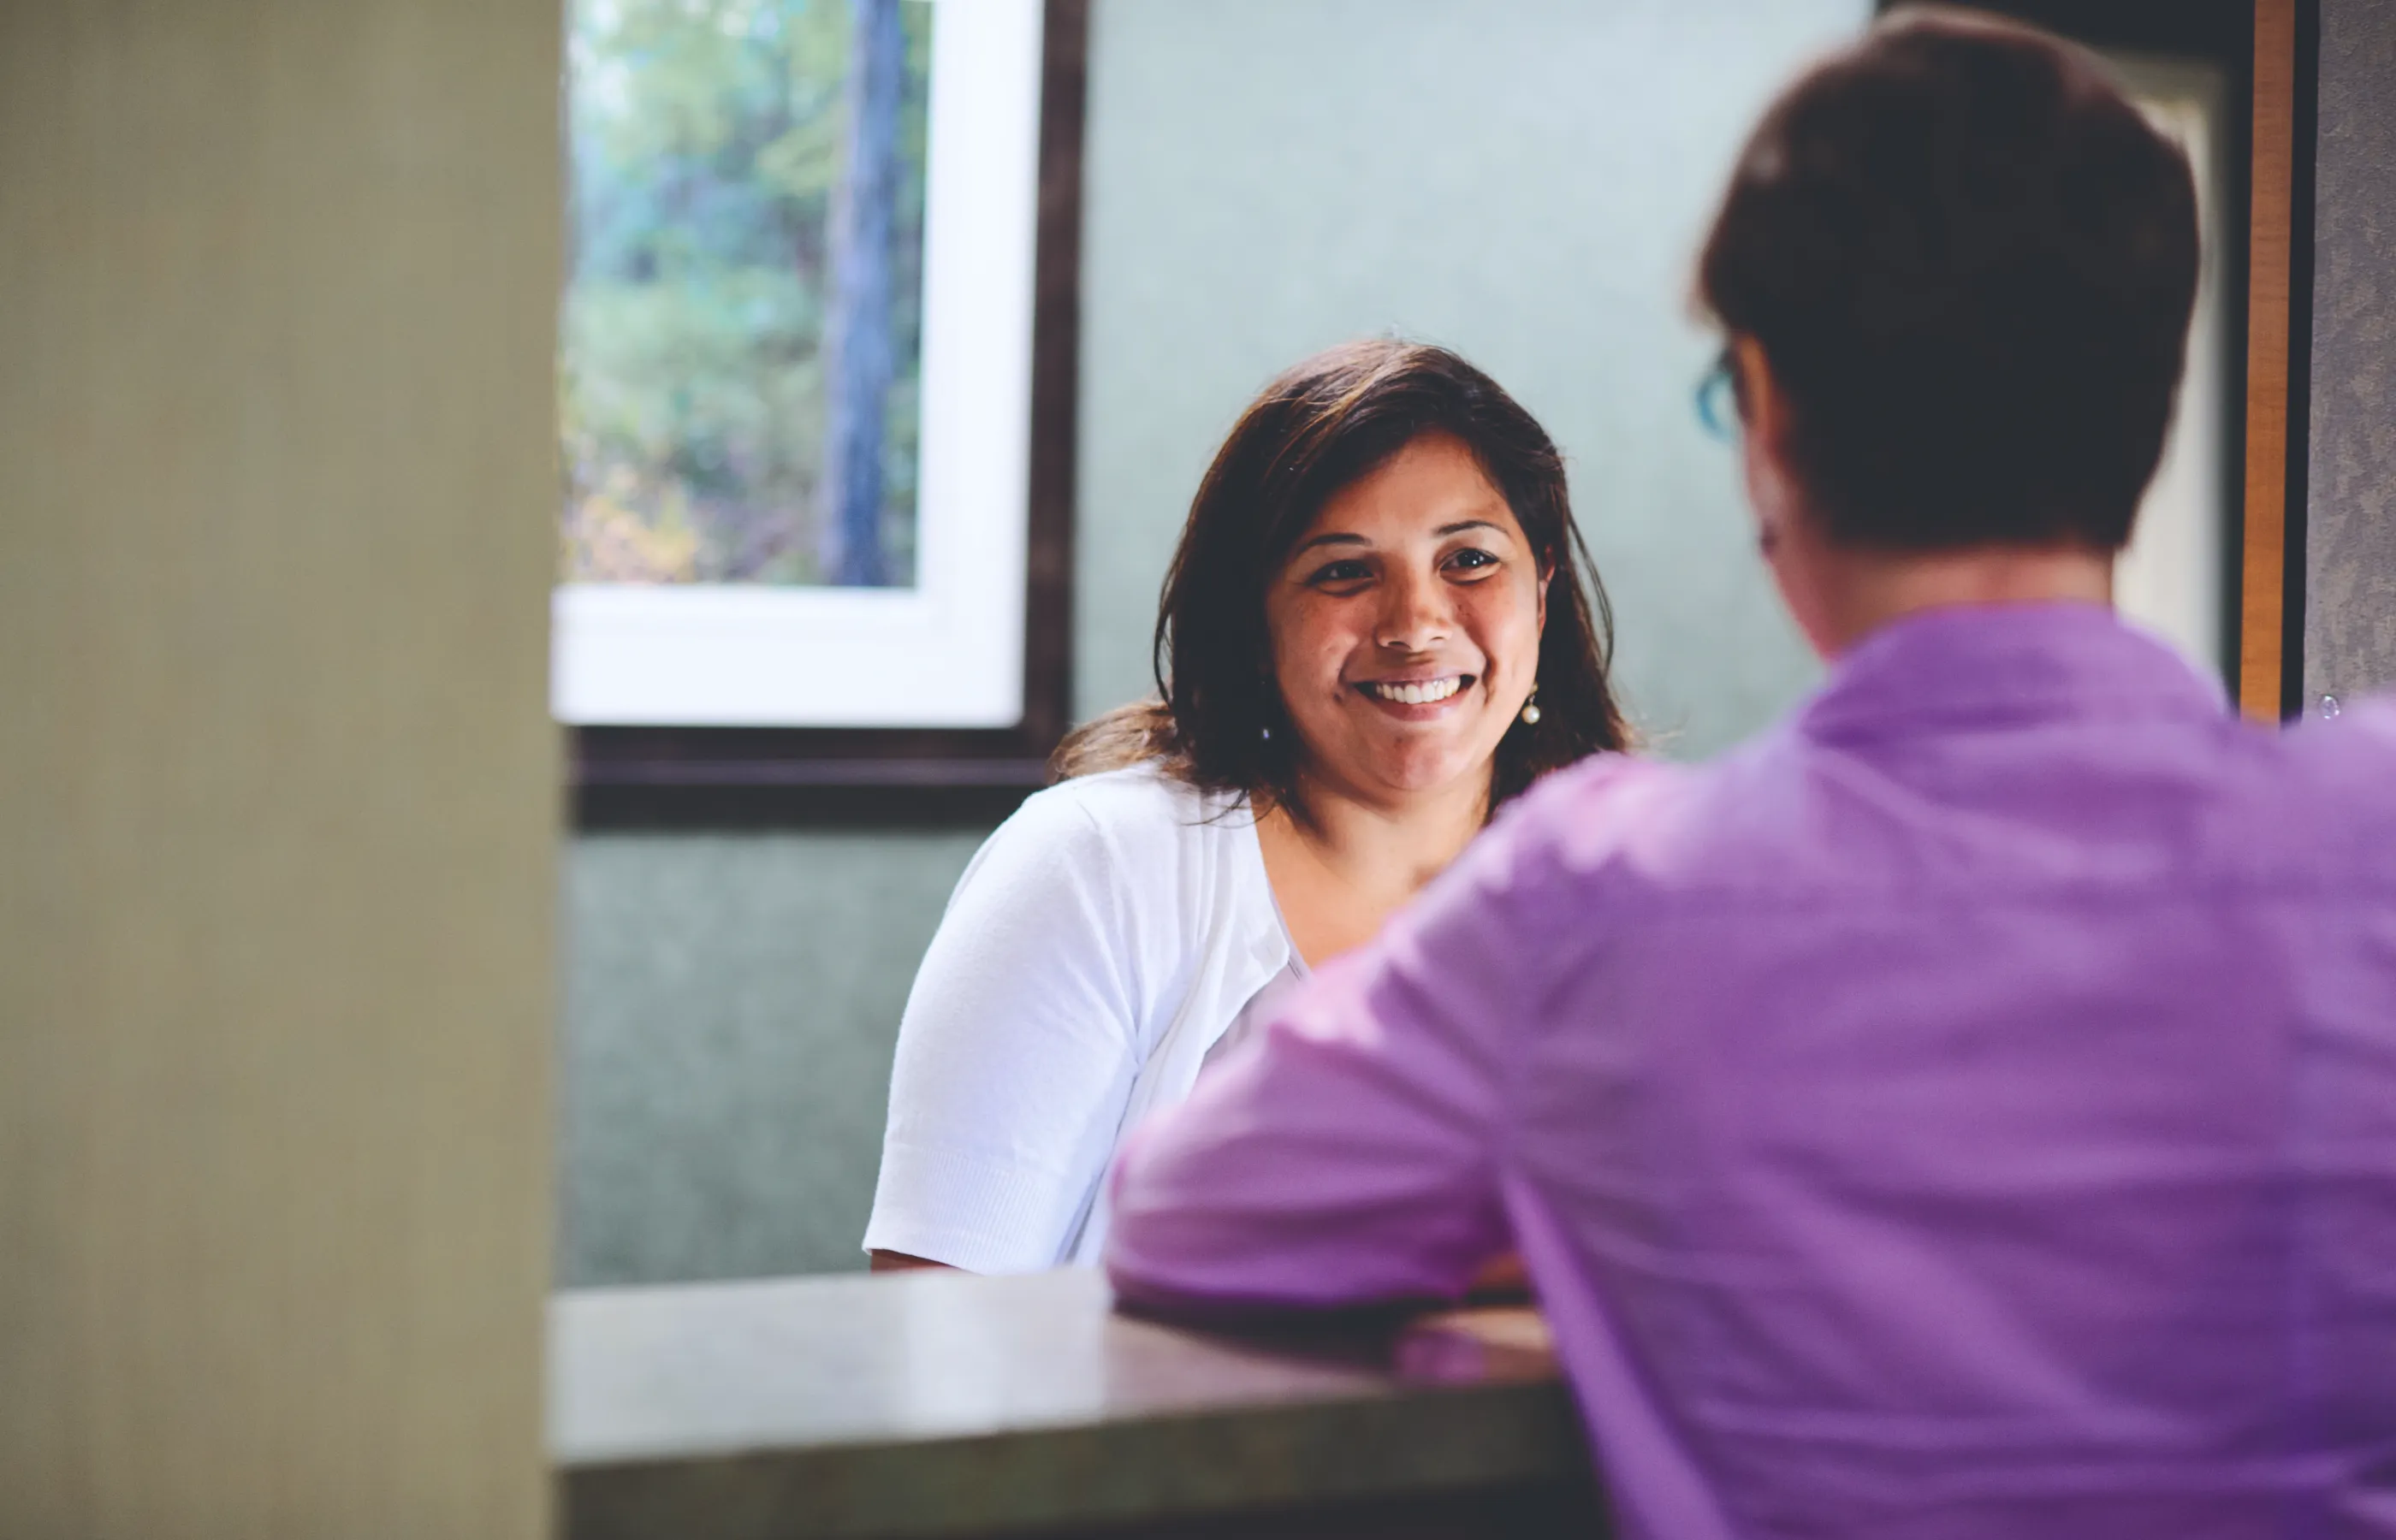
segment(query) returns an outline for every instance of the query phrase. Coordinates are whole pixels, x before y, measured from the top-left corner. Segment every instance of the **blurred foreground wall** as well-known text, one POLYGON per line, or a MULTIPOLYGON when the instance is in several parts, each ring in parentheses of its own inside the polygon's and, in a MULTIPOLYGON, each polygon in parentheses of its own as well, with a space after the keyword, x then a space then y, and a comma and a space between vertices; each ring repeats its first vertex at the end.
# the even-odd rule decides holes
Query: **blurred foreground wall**
MULTIPOLYGON (((1085 716, 1144 691, 1158 586, 1191 495, 1218 441, 1255 390, 1287 363, 1338 339, 1392 329, 1451 344, 1487 367, 1547 424, 1568 456, 1577 504, 1616 604, 1625 692, 1661 752, 1709 753, 1767 721, 1815 677, 1754 560, 1732 448, 1701 433, 1690 398, 1713 344, 1687 314, 1688 262, 1737 144, 1768 96, 1806 56, 1860 26, 1868 0, 1095 0, 1089 83, 1076 601, 1077 710, 1085 716)), ((596 1283, 855 1268, 877 1162, 891 1046, 908 984, 950 890, 985 828, 579 837, 569 863, 562 1282, 596 1283)))
POLYGON ((2315 222, 2315 268, 2307 527, 2306 701, 2396 687, 2396 0, 2322 0, 2315 222))
POLYGON ((546 1532, 539 1363, 548 1258, 557 744, 546 712, 546 600, 554 561, 553 321, 559 258, 556 7, 525 0, 46 0, 0 5, 0 1534, 16 1537, 468 1536, 531 1540, 546 1532))

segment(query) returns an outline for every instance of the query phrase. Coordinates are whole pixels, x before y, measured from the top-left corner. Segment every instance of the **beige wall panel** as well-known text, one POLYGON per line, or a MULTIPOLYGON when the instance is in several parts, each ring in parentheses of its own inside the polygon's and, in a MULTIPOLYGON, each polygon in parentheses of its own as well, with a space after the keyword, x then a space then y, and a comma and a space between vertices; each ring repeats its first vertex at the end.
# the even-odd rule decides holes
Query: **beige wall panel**
POLYGON ((0 1535, 533 1538, 546 1523, 538 1357, 548 1250, 549 1073, 557 745, 545 713, 547 593, 553 560, 552 329, 558 265, 557 7, 539 0, 0 0, 0 1535))

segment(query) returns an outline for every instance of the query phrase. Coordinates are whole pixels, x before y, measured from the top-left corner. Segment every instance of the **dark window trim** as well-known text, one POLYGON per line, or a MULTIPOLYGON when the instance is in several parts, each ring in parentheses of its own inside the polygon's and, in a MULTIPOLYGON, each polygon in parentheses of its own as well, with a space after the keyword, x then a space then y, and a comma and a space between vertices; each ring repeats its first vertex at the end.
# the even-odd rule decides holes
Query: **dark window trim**
POLYGON ((912 823, 994 823, 1045 779, 1045 760, 1071 724, 1072 576, 1082 179, 1089 0, 1045 0, 1033 322, 1023 720, 1009 729, 864 729, 586 726, 570 730, 573 816, 577 828, 750 827, 899 820, 912 823))
POLYGON ((2292 150, 2290 201, 2288 363, 2281 656, 2280 714, 2284 721, 2303 716, 2308 707, 2304 693, 2308 560, 2308 521, 2311 391, 2321 14, 2319 0, 2296 0, 2293 97, 2290 105, 2292 150))

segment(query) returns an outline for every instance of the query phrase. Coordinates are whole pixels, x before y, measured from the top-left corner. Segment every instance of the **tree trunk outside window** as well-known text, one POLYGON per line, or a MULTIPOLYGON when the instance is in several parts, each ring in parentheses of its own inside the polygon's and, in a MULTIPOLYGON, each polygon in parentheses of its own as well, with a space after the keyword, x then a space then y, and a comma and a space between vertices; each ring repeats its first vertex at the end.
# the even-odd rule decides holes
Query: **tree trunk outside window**
POLYGON ((906 49, 898 0, 851 0, 852 32, 847 84, 848 130, 832 219, 830 295, 824 345, 827 417, 821 498, 820 552, 824 580, 845 586, 883 586, 890 580, 883 537, 885 412, 894 370, 891 305, 893 223, 898 176, 898 128, 906 49))

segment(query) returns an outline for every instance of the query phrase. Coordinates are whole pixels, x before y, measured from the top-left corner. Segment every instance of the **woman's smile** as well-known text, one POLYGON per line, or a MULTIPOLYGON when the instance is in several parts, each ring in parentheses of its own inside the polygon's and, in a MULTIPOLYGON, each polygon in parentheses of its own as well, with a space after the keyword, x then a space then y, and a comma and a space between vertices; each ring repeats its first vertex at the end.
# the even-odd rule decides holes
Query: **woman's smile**
POLYGON ((1403 722, 1432 722, 1468 705, 1461 696, 1477 683, 1477 676, 1469 673, 1387 679, 1359 682, 1354 687, 1356 693, 1378 709, 1403 722))

